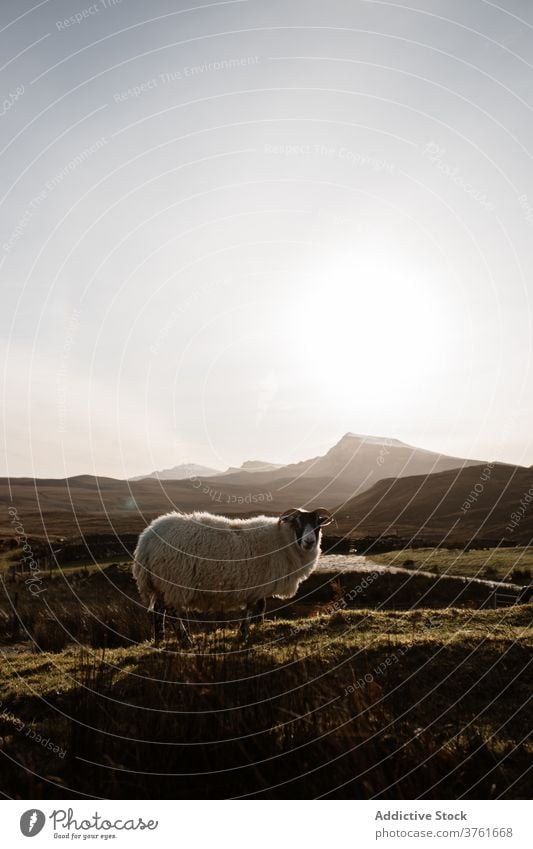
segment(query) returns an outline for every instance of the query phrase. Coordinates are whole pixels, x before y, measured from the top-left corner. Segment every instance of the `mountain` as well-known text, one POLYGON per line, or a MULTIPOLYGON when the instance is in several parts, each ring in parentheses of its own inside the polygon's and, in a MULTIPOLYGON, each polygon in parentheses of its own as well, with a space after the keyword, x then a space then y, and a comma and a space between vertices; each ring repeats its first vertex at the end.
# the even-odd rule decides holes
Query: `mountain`
POLYGON ((183 480, 198 477, 211 477, 224 474, 218 470, 197 464, 193 463, 183 463, 171 468, 153 472, 146 475, 142 475, 130 478, 131 481, 136 481, 148 479, 169 480, 183 480))
POLYGON ((244 461, 240 467, 229 467, 225 472, 198 464, 192 463, 184 463, 171 468, 152 472, 150 474, 135 476, 128 480, 135 481, 151 479, 166 480, 184 480, 199 477, 204 477, 209 478, 242 472, 253 473, 267 471, 273 471, 281 468, 281 464, 276 464, 252 460, 254 461, 244 461))
POLYGON ((533 538, 533 470, 496 462, 423 475, 381 480, 337 509, 336 516, 339 532, 357 537, 396 533, 402 537, 414 535, 443 543, 474 538, 486 540, 505 540, 529 545, 533 538))
POLYGON ((238 473, 242 471, 249 473, 252 473, 274 471, 282 468, 282 464, 276 464, 267 462, 251 460, 253 461, 244 461, 240 467, 229 467, 227 471, 222 473, 224 476, 231 474, 238 473))
POLYGON ((182 480, 194 477, 212 479, 216 477, 224 480, 225 485, 248 488, 252 485, 270 490, 282 488, 286 491, 293 491, 296 500, 323 496, 326 500, 324 506, 336 504, 370 487, 377 481, 384 478, 433 473, 476 464, 481 461, 453 457, 410 446, 397 439, 356 434, 348 432, 323 455, 292 464, 283 465, 253 460, 244 462, 239 468, 231 467, 225 472, 190 463, 130 479, 134 481, 152 478, 160 480, 182 480))
MULTIPOLYGON (((413 447, 398 440, 348 433, 322 456, 283 466, 248 460, 237 470, 224 473, 194 464, 184 464, 140 479, 124 480, 84 475, 63 479, 0 478, 0 506, 5 507, 0 527, 1 536, 15 536, 7 508, 15 503, 26 533, 40 536, 88 533, 137 533, 157 515, 172 510, 190 511, 200 509, 217 513, 242 514, 264 512, 274 514, 293 506, 306 508, 322 506, 336 511, 340 531, 358 536, 368 533, 383 533, 392 528, 403 534, 429 529, 443 535, 458 522, 459 532, 469 533, 486 513, 485 501, 481 497, 461 515, 460 507, 486 468, 477 461, 452 457, 413 447)), ((500 535, 520 491, 526 492, 533 481, 532 469, 494 464, 489 481, 484 482, 486 496, 490 488, 493 512, 486 517, 486 529, 500 535), (506 482, 514 473, 514 486, 507 490, 506 482)), ((529 513, 520 526, 520 540, 528 533, 529 513)))
MULTIPOLYGON (((337 503, 367 489, 380 479, 418 474, 431 474, 449 469, 477 465, 480 461, 454 457, 410 446, 396 439, 355 434, 348 432, 326 454, 308 460, 279 467, 272 470, 254 472, 254 482, 264 487, 303 488, 306 493, 314 491, 317 497, 324 494, 329 504, 337 498, 337 503)), ((245 485, 247 480, 239 470, 235 472, 230 471, 223 476, 225 481, 234 485, 245 485)))

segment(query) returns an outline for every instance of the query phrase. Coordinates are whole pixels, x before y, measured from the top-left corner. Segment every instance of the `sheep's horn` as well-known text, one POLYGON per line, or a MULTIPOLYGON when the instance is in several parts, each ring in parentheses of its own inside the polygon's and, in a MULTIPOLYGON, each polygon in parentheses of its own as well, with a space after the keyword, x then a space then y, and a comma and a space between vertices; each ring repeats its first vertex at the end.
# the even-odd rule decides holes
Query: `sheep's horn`
POLYGON ((330 524, 335 521, 333 516, 327 509, 323 508, 319 508, 316 512, 318 513, 320 522, 321 525, 325 525, 330 524))
POLYGON ((280 515, 279 520, 281 522, 286 522, 291 520, 296 515, 300 512, 298 508, 290 508, 285 511, 280 515))

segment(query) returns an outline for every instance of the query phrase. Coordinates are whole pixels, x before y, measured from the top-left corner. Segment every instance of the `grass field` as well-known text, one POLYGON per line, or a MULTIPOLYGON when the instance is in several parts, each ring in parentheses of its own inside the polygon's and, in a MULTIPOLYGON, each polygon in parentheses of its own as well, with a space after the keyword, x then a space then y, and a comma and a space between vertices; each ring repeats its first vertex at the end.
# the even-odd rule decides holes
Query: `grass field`
POLYGON ((468 551, 441 548, 419 549, 406 549, 371 555, 371 559, 380 564, 399 567, 406 565, 410 568, 442 574, 481 578, 496 580, 518 579, 516 583, 529 583, 533 574, 533 547, 499 547, 501 548, 479 549, 468 551))
MULTIPOLYGON (((65 571, 96 571, 116 561, 117 557, 115 556, 92 558, 88 556, 84 559, 67 559, 63 561, 59 565, 52 561, 50 566, 43 570, 47 574, 58 575, 65 571)), ((16 549, 11 551, 0 553, 0 574, 7 574, 11 568, 19 562, 20 558, 20 552, 16 549)))
POLYGON ((235 642, 236 625, 193 624, 193 648, 183 652, 172 639, 156 650, 150 642, 151 621, 139 601, 128 562, 100 569, 79 561, 40 576, 33 595, 26 574, 12 577, 4 559, 0 605, 0 747, 3 753, 1 790, 10 796, 25 798, 103 797, 108 798, 312 798, 323 796, 338 798, 528 798, 532 748, 531 662, 533 657, 533 607, 529 604, 494 610, 477 608, 476 595, 464 596, 462 606, 443 607, 436 592, 454 582, 415 575, 417 568, 472 575, 492 562, 504 571, 530 562, 530 549, 495 552, 402 551, 371 558, 397 565, 413 559, 412 573, 387 573, 354 599, 359 609, 337 609, 330 600, 344 597, 361 575, 335 577, 314 595, 304 617, 298 604, 282 608, 262 625, 255 627, 246 646, 235 642), (399 594, 401 586, 407 606, 419 605, 419 609, 375 610, 388 597, 399 594), (431 610, 424 592, 435 583, 431 610))
MULTIPOLYGON (((465 551, 461 549, 431 548, 409 548, 382 553, 369 555, 370 559, 378 564, 397 567, 403 567, 445 575, 477 578, 493 580, 513 580, 517 583, 529 583, 533 577, 533 547, 519 546, 515 547, 498 547, 465 551)), ((117 555, 89 557, 81 558, 62 558, 60 568, 54 566, 50 573, 57 576, 64 572, 94 572, 116 561, 117 555)), ((0 574, 5 574, 20 558, 20 550, 0 551, 0 574)))
POLYGON ((530 679, 533 644, 532 607, 523 606, 500 611, 447 610, 389 613, 361 610, 299 620, 269 622, 254 631, 249 646, 236 646, 234 630, 196 630, 193 648, 183 652, 170 640, 158 651, 148 643, 106 650, 75 646, 56 652, 32 652, 4 646, 0 723, 3 754, 3 790, 11 795, 38 798, 68 796, 210 798, 241 796, 295 798, 319 797, 460 798, 527 797, 532 745, 526 737, 532 721, 530 679))

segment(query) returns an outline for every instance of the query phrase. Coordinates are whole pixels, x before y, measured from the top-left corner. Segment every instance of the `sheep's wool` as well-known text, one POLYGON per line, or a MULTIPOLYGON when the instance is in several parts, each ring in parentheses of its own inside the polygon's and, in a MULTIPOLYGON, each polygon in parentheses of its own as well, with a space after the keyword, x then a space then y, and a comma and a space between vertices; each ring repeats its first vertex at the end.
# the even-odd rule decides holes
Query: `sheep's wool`
POLYGON ((151 609, 158 600, 177 611, 190 610, 205 612, 237 610, 267 597, 288 598, 294 596, 300 583, 307 578, 316 566, 320 553, 320 540, 312 551, 304 551, 296 544, 294 532, 288 523, 280 522, 278 518, 262 516, 246 519, 236 519, 199 512, 184 514, 173 512, 156 518, 140 536, 134 555, 133 573, 142 599, 151 609))

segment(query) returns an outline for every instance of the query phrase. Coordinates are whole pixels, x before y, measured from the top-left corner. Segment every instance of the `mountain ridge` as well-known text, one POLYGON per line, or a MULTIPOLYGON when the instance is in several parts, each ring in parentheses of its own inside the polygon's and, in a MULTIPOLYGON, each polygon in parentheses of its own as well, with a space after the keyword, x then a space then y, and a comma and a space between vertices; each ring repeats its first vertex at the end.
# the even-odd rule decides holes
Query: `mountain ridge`
MULTIPOLYGON (((194 464, 182 464, 191 477, 179 479, 145 477, 135 480, 79 475, 61 479, 0 478, 0 503, 7 508, 15 504, 27 532, 47 536, 49 532, 65 535, 76 533, 139 533, 155 516, 174 510, 189 512, 196 510, 238 515, 264 513, 275 514, 292 507, 310 509, 324 507, 335 511, 342 534, 385 533, 392 527, 403 534, 421 534, 428 526, 432 533, 444 537, 457 526, 461 534, 471 534, 474 520, 487 526, 492 534, 502 534, 504 516, 520 502, 518 484, 508 488, 508 480, 514 475, 521 486, 533 481, 532 469, 453 457, 406 445, 399 440, 363 436, 348 432, 323 455, 283 466, 248 460, 234 472, 197 476, 194 464), (490 512, 475 514, 486 503, 480 498, 461 514, 461 503, 481 479, 493 495, 491 508, 502 500, 503 508, 497 510, 498 523, 490 512), (449 486, 455 493, 455 501, 446 497, 449 486), (483 481, 488 468, 491 481, 483 481), (447 511, 440 507, 441 501, 447 505, 447 511)), ((4 536, 14 536, 6 508, 1 530, 4 536)), ((517 539, 528 535, 529 514, 516 532, 517 539)))
POLYGON ((194 463, 182 463, 167 469, 159 470, 155 470, 151 473, 132 477, 128 480, 135 481, 150 479, 167 480, 183 480, 198 477, 212 477, 224 474, 222 471, 209 467, 194 463))
POLYGON ((401 536, 424 537, 446 540, 477 538, 507 540, 530 544, 533 538, 533 504, 530 510, 524 507, 526 495, 533 486, 532 468, 503 463, 489 463, 443 471, 428 475, 416 475, 397 478, 384 478, 376 482, 373 486, 344 503, 336 512, 339 532, 349 535, 387 535, 396 533, 401 536))

